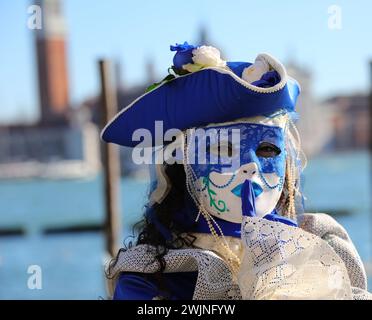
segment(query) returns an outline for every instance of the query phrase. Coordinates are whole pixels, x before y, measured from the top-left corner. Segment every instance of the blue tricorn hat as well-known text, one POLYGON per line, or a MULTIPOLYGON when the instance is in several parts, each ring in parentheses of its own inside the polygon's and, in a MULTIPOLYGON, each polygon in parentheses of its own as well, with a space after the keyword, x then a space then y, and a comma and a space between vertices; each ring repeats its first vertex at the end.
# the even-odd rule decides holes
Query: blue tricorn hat
MULTIPOLYGON (((161 82, 149 87, 148 91, 119 112, 105 127, 101 133, 101 137, 104 141, 118 144, 124 146, 135 147, 139 142, 132 139, 133 133, 138 129, 147 129, 155 138, 155 121, 162 121, 164 132, 169 129, 175 129, 184 130, 189 128, 230 121, 242 118, 263 115, 269 115, 282 110, 289 112, 295 111, 295 104, 300 91, 298 83, 288 76, 283 65, 269 54, 259 54, 254 63, 242 62, 227 62, 222 60, 217 49, 207 46, 196 47, 186 43, 179 45, 171 46, 171 50, 177 52, 173 60, 172 73, 161 82)), ((151 146, 158 145, 154 137, 151 146)))

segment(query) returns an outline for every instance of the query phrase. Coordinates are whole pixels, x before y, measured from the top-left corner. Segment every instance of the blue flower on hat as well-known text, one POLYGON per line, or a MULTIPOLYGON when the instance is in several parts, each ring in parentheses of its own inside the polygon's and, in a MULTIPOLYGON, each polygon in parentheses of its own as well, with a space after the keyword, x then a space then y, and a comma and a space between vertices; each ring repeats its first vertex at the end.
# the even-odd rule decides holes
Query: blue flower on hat
POLYGON ((189 43, 185 41, 183 44, 176 44, 175 46, 171 45, 170 48, 171 51, 176 51, 176 53, 173 59, 173 64, 176 69, 180 69, 181 70, 183 65, 190 63, 194 63, 192 59, 193 55, 192 51, 197 48, 196 46, 188 44, 189 43))

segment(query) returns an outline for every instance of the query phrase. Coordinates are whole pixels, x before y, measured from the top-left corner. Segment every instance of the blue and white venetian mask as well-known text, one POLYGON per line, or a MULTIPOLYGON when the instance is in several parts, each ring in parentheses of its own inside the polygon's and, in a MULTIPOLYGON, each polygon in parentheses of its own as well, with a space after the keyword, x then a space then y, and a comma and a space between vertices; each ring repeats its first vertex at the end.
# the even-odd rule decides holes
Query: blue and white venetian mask
POLYGON ((215 124, 202 128, 188 130, 188 139, 191 143, 187 147, 187 161, 194 174, 194 190, 203 206, 210 214, 230 222, 241 223, 242 219, 242 206, 241 191, 242 185, 248 178, 252 183, 255 196, 256 215, 262 217, 273 212, 280 198, 283 188, 285 173, 286 154, 285 143, 285 134, 287 119, 286 114, 270 118, 262 117, 248 118, 229 123, 215 124))

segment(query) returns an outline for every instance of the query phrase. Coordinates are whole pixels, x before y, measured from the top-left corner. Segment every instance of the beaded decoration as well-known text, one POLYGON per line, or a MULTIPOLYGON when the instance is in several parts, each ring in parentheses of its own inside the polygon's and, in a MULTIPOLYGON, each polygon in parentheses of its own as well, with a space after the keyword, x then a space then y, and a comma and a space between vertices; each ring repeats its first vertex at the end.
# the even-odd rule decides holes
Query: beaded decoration
POLYGON ((186 178, 186 184, 187 190, 198 208, 199 212, 197 219, 198 219, 201 213, 206 220, 209 228, 209 229, 217 244, 221 249, 219 251, 224 257, 230 268, 234 278, 236 279, 239 269, 241 262, 239 258, 230 248, 221 228, 220 227, 213 217, 205 208, 202 202, 199 198, 199 195, 196 191, 196 189, 202 189, 202 187, 197 185, 199 184, 198 179, 195 173, 191 167, 188 163, 188 150, 187 135, 185 131, 183 138, 184 138, 183 142, 184 146, 183 150, 184 152, 184 166, 186 178), (218 229, 219 234, 217 233, 216 228, 218 229))

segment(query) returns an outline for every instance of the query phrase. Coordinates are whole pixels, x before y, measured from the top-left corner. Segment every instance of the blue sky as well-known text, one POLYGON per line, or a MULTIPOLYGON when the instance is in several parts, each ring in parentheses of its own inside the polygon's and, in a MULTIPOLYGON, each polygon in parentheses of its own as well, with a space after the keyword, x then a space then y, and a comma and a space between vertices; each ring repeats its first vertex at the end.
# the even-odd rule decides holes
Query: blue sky
MULTIPOLYGON (((99 57, 109 57, 121 60, 123 67, 123 79, 128 86, 143 82, 146 78, 144 65, 147 59, 153 59, 157 76, 162 79, 171 63, 173 54, 169 50, 169 45, 178 42, 197 41, 199 28, 203 25, 207 28, 211 42, 223 51, 226 59, 253 61, 258 52, 269 52, 285 63, 290 57, 310 69, 313 75, 313 89, 318 97, 325 97, 333 94, 367 90, 369 83, 368 60, 372 58, 372 43, 371 39, 372 23, 372 2, 367 0, 349 1, 292 1, 288 0, 276 1, 195 0, 181 1, 160 0, 156 1, 142 0, 131 1, 115 0, 96 1, 86 0, 62 0, 69 31, 68 46, 70 89, 72 103, 77 104, 97 92, 99 82, 96 61, 99 57), (342 11, 342 30, 328 29, 329 5, 338 5, 342 11)), ((28 0, 0 0, 0 36, 2 40, 0 54, 0 123, 26 119, 35 119, 38 114, 38 102, 35 60, 32 33, 27 27, 27 7, 33 2, 28 0)))

